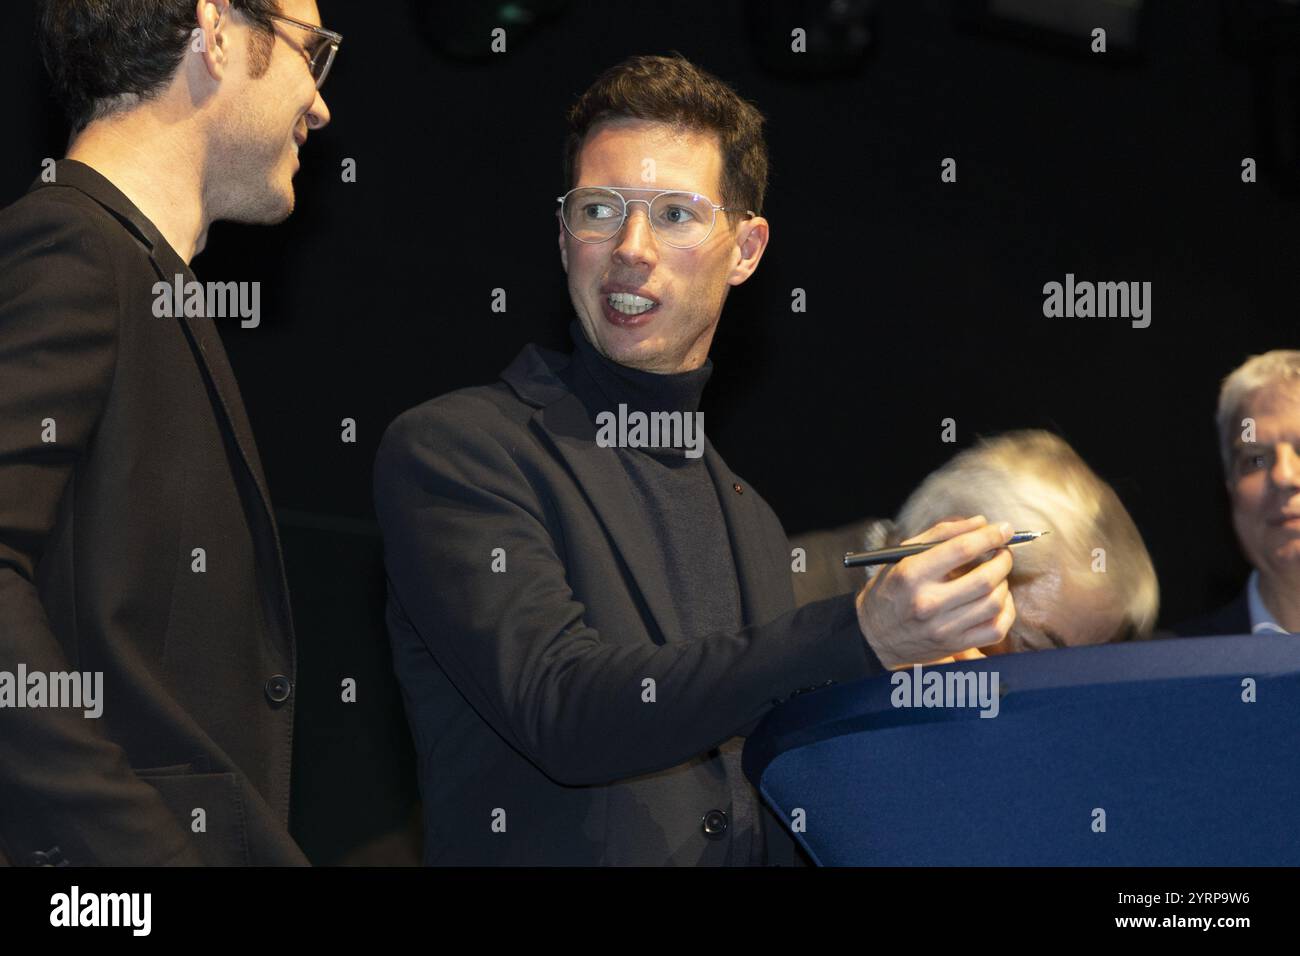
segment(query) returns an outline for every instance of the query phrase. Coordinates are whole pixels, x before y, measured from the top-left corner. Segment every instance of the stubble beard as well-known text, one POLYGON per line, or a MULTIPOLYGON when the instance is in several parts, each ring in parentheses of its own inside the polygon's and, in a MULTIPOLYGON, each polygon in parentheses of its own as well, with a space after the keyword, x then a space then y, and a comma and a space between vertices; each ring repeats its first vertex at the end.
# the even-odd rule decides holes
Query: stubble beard
POLYGON ((219 183, 215 193, 219 197, 213 218, 249 224, 273 225, 285 221, 294 210, 295 197, 292 179, 285 167, 285 140, 276 141, 250 124, 238 129, 219 152, 223 158, 217 169, 219 183))

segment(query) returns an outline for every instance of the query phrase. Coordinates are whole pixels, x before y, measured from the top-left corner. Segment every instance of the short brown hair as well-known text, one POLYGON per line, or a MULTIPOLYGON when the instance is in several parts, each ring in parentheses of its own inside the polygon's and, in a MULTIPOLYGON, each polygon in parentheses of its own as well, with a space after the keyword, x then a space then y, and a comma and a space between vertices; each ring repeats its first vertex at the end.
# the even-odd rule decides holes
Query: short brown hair
POLYGON ((762 128, 765 121, 756 107, 739 96, 727 83, 675 53, 670 56, 634 56, 605 71, 569 110, 564 165, 567 188, 574 186, 579 152, 589 131, 602 122, 625 117, 670 124, 690 131, 713 132, 718 136, 723 163, 720 203, 729 207, 741 207, 761 214, 767 185, 768 157, 762 128))
MULTIPOLYGON (((174 76, 187 51, 197 24, 193 0, 42 0, 38 20, 38 42, 56 97, 65 108, 75 133, 92 121, 118 110, 124 102, 143 102, 160 93, 174 76)), ((255 80, 267 70, 275 36, 271 17, 279 13, 279 0, 231 0, 231 8, 250 21, 253 31, 249 40, 249 76, 255 80)))

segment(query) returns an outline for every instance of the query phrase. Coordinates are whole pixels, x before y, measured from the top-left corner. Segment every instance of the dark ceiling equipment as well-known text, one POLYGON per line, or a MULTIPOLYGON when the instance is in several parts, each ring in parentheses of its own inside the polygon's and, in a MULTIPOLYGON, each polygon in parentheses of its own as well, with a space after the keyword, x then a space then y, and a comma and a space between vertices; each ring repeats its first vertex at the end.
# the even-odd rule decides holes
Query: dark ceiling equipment
POLYGON ((775 74, 790 77, 832 77, 856 74, 866 66, 876 41, 876 0, 766 0, 744 4, 746 27, 756 58, 763 67, 775 74), (803 52, 794 53, 795 29, 802 30, 803 52))
POLYGON ((1114 64, 1128 62, 1141 57, 1147 12, 1146 0, 955 0, 954 9, 959 26, 1082 56, 1092 56, 1093 30, 1100 27, 1106 31, 1106 54, 1104 62, 1114 64))
POLYGON ((506 30, 507 52, 512 45, 525 42, 539 28, 561 16, 569 6, 569 0, 515 0, 509 3, 498 0, 431 0, 409 0, 417 22, 433 47, 441 54, 459 61, 481 61, 494 55, 491 46, 493 29, 500 28, 506 30))

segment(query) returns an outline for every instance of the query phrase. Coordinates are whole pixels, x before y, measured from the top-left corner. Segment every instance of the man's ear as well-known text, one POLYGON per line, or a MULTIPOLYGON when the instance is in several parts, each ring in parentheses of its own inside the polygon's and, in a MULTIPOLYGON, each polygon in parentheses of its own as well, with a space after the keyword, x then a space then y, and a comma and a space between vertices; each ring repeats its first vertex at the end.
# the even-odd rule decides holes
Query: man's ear
POLYGON ((231 37, 230 27, 234 21, 229 0, 196 0, 196 26, 191 34, 189 51, 199 55, 206 71, 213 80, 220 81, 228 65, 231 37))
POLYGON ((739 285, 748 279, 756 269, 769 240, 769 223, 764 217, 755 217, 744 221, 738 226, 736 239, 738 252, 738 259, 727 279, 728 283, 734 286, 739 285))
POLYGON ((566 233, 561 216, 561 212, 557 210, 556 214, 559 231, 558 239, 563 269, 567 275, 568 270, 567 255, 567 240, 566 233))

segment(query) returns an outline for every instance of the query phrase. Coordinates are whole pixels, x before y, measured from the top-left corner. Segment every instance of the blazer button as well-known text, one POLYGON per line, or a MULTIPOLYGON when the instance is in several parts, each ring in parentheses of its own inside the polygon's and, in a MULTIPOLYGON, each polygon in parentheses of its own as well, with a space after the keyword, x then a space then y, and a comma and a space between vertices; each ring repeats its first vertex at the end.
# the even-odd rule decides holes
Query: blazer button
POLYGON ((39 867, 60 867, 67 866, 67 862, 63 857, 62 852, 59 847, 55 846, 46 851, 34 851, 27 858, 28 865, 39 867))
POLYGON ((723 838, 728 827, 728 817, 725 811, 714 809, 705 813, 702 819, 702 828, 705 835, 712 840, 719 840, 723 838))
POLYGON ((275 675, 266 681, 265 688, 265 694, 269 701, 276 704, 283 703, 291 695, 292 685, 288 678, 283 675, 275 675))
POLYGON ((735 493, 739 494, 743 494, 743 486, 739 483, 733 483, 733 489, 735 493))

